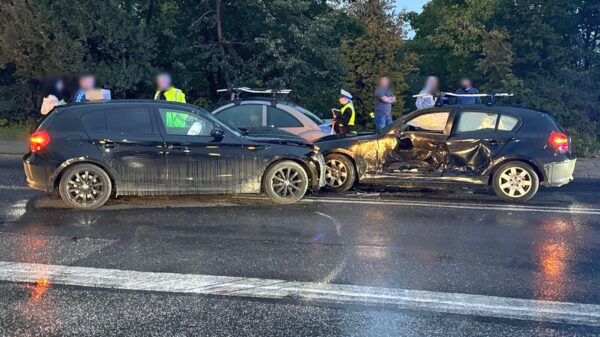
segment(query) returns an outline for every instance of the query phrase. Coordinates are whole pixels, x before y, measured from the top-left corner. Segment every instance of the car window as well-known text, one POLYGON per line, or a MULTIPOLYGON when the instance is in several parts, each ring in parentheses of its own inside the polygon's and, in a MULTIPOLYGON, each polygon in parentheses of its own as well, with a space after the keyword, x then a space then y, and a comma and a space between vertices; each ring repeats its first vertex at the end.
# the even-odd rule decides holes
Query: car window
POLYGON ((446 126, 449 115, 449 112, 434 112, 420 115, 406 122, 401 131, 413 131, 436 132, 443 132, 446 126))
POLYGON ((288 112, 268 105, 267 114, 267 125, 279 128, 292 127, 301 127, 303 126, 300 121, 293 116, 288 112))
POLYGON ((239 105, 228 108, 216 114, 216 117, 228 124, 234 127, 239 128, 259 127, 263 126, 263 105, 257 104, 246 104, 242 105, 239 105))
POLYGON ((459 121, 456 128, 456 133, 461 133, 477 131, 494 131, 496 127, 496 123, 498 118, 497 114, 493 112, 477 112, 465 111, 460 114, 459 121))
POLYGON ((301 106, 297 105, 291 105, 289 106, 300 112, 309 118, 318 125, 320 125, 324 123, 324 121, 320 118, 310 111, 301 106))
POLYGON ((185 111, 169 108, 167 109, 159 109, 159 111, 166 133, 170 135, 179 135, 202 136, 210 136, 214 125, 209 121, 197 115, 185 111))
POLYGON ((155 134, 152 124, 150 112, 147 108, 135 107, 129 108, 120 108, 105 110, 106 122, 110 133, 124 135, 150 135, 155 134))
POLYGON ((107 125, 104 112, 103 110, 97 110, 85 114, 81 117, 81 121, 84 129, 89 135, 105 135, 107 132, 107 125))
POLYGON ((511 131, 515 128, 518 123, 518 119, 514 117, 506 115, 502 115, 500 118, 498 125, 498 131, 511 131))

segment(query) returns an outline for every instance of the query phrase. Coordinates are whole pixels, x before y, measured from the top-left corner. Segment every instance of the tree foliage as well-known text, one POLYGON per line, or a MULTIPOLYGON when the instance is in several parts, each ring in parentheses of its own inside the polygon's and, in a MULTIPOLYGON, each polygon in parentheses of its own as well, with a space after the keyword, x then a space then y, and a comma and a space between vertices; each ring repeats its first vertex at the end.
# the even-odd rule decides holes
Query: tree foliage
POLYGON ((516 94, 514 99, 505 103, 521 105, 549 112, 575 134, 576 152, 583 154, 591 154, 597 149, 600 138, 600 89, 596 84, 600 79, 600 4, 596 1, 580 0, 431 0, 420 14, 410 13, 406 16, 417 34, 407 47, 421 57, 418 63, 420 79, 412 83, 410 91, 418 91, 422 78, 429 74, 440 76, 444 90, 454 91, 459 78, 465 76, 472 77, 479 88, 489 92, 510 91, 516 94))
POLYGON ((404 98, 400 95, 406 88, 405 75, 411 67, 415 59, 411 54, 405 53, 403 48, 406 36, 403 27, 403 21, 393 11, 394 2, 387 0, 363 0, 350 2, 346 10, 350 16, 356 20, 362 26, 363 32, 356 37, 345 40, 342 46, 343 61, 347 71, 346 82, 346 87, 354 96, 353 100, 360 120, 365 124, 369 114, 374 108, 374 93, 378 79, 382 76, 388 76, 394 86, 398 101, 394 108, 394 115, 398 116, 405 111, 404 104, 404 98))

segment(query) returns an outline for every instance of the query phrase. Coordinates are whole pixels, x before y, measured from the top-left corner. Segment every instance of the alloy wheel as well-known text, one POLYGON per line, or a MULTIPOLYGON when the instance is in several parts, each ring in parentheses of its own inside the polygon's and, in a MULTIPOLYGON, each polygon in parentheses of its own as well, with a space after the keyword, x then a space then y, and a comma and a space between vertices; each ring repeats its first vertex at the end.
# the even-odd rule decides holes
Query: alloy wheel
POLYGON ((304 194, 303 184, 302 177, 295 167, 283 167, 276 171, 272 178, 272 189, 275 194, 282 198, 296 198, 300 193, 304 194))
POLYGON ((501 191, 507 196, 511 198, 517 198, 525 196, 530 190, 532 188, 533 180, 529 172, 521 167, 517 167, 513 166, 505 169, 499 176, 499 186, 501 191))
POLYGON ((67 197, 76 204, 84 206, 93 204, 103 197, 106 190, 106 186, 105 183, 97 173, 87 170, 83 170, 79 171, 74 171, 69 178, 67 184, 67 197))
POLYGON ((344 184, 348 177, 348 169, 345 164, 340 161, 336 159, 331 159, 326 161, 326 182, 328 186, 333 187, 338 187, 344 184))

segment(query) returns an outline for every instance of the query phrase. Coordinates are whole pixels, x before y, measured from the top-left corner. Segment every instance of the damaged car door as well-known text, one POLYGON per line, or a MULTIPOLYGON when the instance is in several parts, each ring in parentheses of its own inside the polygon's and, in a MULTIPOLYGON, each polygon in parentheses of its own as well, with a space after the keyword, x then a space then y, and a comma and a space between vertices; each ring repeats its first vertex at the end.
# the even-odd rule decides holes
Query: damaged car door
POLYGON ((396 129, 391 130, 381 141, 380 147, 381 157, 381 169, 383 174, 389 175, 438 176, 442 174, 447 153, 446 143, 451 129, 454 112, 449 110, 433 110, 417 114, 404 122, 396 129))
POLYGON ((494 111, 479 110, 464 110, 459 113, 457 117, 457 121, 447 142, 447 148, 448 152, 445 165, 445 175, 450 176, 480 176, 489 166, 493 160, 497 155, 512 138, 519 125, 519 119, 515 116, 505 114, 501 115, 494 111))

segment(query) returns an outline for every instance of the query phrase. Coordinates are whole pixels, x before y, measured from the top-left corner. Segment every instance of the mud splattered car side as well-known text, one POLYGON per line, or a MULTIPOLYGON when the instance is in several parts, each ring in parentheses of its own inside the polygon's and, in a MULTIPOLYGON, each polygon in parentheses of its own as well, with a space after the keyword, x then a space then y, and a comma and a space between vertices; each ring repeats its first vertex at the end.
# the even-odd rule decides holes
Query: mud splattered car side
POLYGON ((192 194, 201 193, 265 193, 277 203, 289 203, 299 200, 308 189, 317 190, 322 184, 320 179, 324 172, 322 155, 308 142, 292 135, 243 134, 219 121, 210 114, 193 105, 175 103, 135 100, 70 105, 54 110, 32 136, 30 151, 23 159, 27 182, 30 187, 50 192, 58 190, 65 201, 74 207, 95 208, 105 203, 111 195, 192 194))

